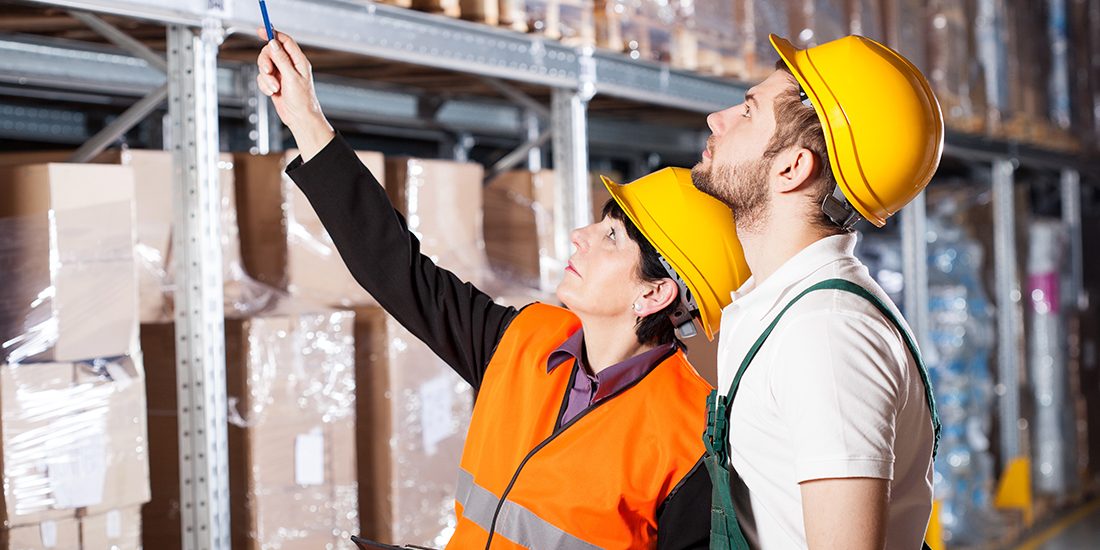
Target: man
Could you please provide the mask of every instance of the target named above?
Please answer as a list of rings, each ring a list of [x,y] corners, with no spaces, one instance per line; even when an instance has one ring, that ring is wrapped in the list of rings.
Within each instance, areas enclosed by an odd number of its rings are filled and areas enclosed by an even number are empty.
[[[783,60],[773,74],[747,92],[745,102],[707,117],[712,136],[692,176],[697,187],[731,207],[752,277],[733,294],[733,302],[724,309],[719,351],[719,392],[733,401],[716,400],[709,430],[717,508],[726,501],[730,510],[714,515],[712,548],[820,548],[825,549],[920,548],[932,505],[932,460],[939,427],[923,366],[895,307],[853,253],[857,239],[850,227],[862,217],[879,226],[927,186],[942,153],[943,123],[938,104],[923,76],[903,56],[867,38],[850,36],[805,51],[774,35],[770,39]],[[721,487],[727,461],[735,473],[730,504],[728,485]],[[728,417],[728,441],[723,420]]]

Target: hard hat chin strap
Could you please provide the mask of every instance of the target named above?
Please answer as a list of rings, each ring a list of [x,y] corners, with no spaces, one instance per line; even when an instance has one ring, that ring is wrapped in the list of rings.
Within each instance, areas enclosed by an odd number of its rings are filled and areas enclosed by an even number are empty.
[[[831,221],[846,231],[851,229],[855,224],[863,218],[851,205],[839,186],[836,186],[831,194],[827,195],[820,208]]]
[[[699,332],[693,321],[692,312],[700,310],[697,303],[684,282],[662,255],[658,254],[658,258],[671,279],[676,282],[679,292],[675,306],[668,316],[676,331],[678,338],[685,339],[693,337]]]

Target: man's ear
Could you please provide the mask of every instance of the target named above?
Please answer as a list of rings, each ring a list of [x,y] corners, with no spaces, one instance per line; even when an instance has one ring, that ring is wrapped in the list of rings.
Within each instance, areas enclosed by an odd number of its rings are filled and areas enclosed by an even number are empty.
[[[642,283],[646,286],[643,295],[634,301],[641,306],[636,312],[636,316],[641,317],[645,317],[654,313],[661,311],[677,299],[679,291],[677,284],[670,278],[665,278],[655,281]]]
[[[776,185],[776,191],[780,193],[789,193],[803,188],[811,182],[817,175],[820,161],[809,149],[792,147],[780,153],[773,162],[773,172]]]

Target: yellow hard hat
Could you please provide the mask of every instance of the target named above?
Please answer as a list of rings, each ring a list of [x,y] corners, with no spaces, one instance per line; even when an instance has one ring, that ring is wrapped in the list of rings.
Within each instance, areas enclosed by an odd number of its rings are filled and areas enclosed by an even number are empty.
[[[846,208],[843,198],[863,217],[879,227],[925,188],[939,165],[944,142],[944,125],[940,106],[928,82],[918,69],[897,52],[873,40],[860,36],[849,36],[800,51],[787,40],[771,34],[771,43],[800,84],[822,123],[830,163],[842,195],[834,194],[822,207],[833,220],[843,225],[844,211],[835,214],[837,207]],[[846,219],[848,225],[859,219],[854,215]]]
[[[604,185],[629,218],[669,265],[689,292],[681,292],[680,298],[689,310],[697,309],[707,340],[712,340],[719,329],[722,308],[730,303],[732,294],[750,275],[730,209],[719,201],[695,188],[689,168],[665,168],[623,186],[601,176]],[[682,323],[674,322],[683,335]],[[685,326],[692,326],[689,315]]]

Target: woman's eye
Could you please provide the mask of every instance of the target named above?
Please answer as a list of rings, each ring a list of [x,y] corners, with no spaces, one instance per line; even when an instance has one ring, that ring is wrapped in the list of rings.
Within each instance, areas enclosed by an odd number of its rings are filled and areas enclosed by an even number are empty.
[[[750,116],[749,107],[747,104],[744,109],[744,112],[742,116],[745,118],[749,118]]]
[[[615,240],[616,237],[614,228],[610,228],[607,234],[607,238],[612,239],[610,240]]]

